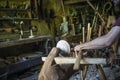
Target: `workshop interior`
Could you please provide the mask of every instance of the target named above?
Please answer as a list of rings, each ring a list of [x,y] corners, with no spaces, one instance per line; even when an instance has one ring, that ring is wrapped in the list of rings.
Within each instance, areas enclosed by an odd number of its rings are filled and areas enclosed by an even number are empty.
[[[77,54],[74,50],[75,45],[83,44],[108,33],[117,19],[116,15],[119,16],[120,14],[120,6],[114,6],[113,2],[114,0],[4,0],[0,0],[0,80],[120,80],[120,40],[118,40],[111,46],[106,48],[100,49],[90,49],[80,50]],[[119,0],[115,0],[118,5],[120,5],[120,2],[118,3]],[[97,42],[100,43],[102,42]]]

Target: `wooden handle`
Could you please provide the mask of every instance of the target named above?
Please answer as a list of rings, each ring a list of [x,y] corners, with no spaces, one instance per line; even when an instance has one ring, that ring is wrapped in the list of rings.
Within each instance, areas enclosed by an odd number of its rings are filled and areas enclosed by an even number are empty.
[[[77,57],[73,68],[74,70],[78,70],[80,66],[80,61],[82,57],[81,52],[81,50],[80,50]]]

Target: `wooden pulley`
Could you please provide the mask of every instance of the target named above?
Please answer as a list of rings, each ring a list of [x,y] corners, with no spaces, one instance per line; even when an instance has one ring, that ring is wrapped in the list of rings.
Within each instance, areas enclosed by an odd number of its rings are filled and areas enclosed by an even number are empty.
[[[56,46],[58,48],[62,51],[68,54],[70,53],[70,46],[68,42],[64,40],[60,40],[60,42],[59,40]]]

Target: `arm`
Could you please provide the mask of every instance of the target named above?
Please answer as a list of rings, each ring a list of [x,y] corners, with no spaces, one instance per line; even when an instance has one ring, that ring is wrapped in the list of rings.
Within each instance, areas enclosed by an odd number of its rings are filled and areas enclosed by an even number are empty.
[[[85,44],[77,45],[74,49],[74,51],[79,51],[81,49],[99,49],[108,47],[112,45],[115,41],[115,40],[119,38],[120,32],[120,26],[116,26],[114,27],[105,35],[97,38],[89,42],[83,43]]]

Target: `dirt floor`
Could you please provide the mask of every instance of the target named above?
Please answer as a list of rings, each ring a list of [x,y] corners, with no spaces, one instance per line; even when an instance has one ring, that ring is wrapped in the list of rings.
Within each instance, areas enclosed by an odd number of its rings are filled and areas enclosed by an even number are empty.
[[[120,80],[120,67],[116,65],[115,65],[111,67],[105,66],[103,66],[104,71],[107,78],[107,80]],[[98,69],[97,69],[95,65],[90,65],[88,69],[87,74],[85,80],[103,80],[100,74]],[[80,71],[78,71],[68,80],[81,80],[80,77]]]

